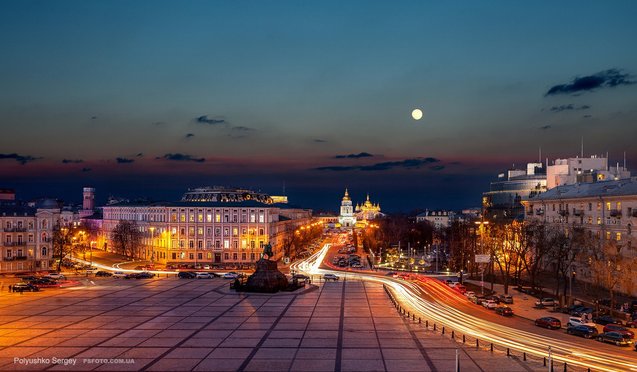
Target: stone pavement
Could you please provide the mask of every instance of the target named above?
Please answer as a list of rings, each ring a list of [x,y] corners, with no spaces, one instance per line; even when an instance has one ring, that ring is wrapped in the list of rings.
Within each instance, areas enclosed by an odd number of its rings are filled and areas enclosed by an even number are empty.
[[[459,348],[462,371],[523,371],[544,369],[536,365],[469,347],[463,348],[449,339],[400,317],[381,286],[359,281],[341,281],[322,284],[316,290],[286,295],[230,294],[225,291],[228,282],[221,279],[203,280],[182,280],[171,278],[132,281],[108,278],[94,281],[78,289],[59,289],[21,295],[3,295],[0,299],[0,370],[129,370],[174,371],[183,370],[216,371],[450,371],[454,368],[456,348]]]

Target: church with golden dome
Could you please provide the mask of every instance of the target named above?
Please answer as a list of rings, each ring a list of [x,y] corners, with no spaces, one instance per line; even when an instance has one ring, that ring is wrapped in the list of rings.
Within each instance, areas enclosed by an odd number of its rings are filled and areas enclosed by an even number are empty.
[[[347,189],[342,199],[338,221],[341,227],[364,227],[372,220],[383,216],[379,203],[374,204],[371,201],[368,193],[366,201],[362,204],[357,203],[354,208]]]

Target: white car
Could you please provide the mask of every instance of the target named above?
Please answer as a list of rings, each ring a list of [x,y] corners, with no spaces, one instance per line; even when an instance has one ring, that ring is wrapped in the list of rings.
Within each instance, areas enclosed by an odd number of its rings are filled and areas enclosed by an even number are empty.
[[[196,274],[195,278],[198,279],[210,279],[214,278],[213,274],[206,272],[198,272],[194,273]]]
[[[120,271],[114,271],[112,277],[115,278],[123,278],[127,275],[124,272]]]
[[[475,296],[475,292],[473,291],[468,291],[463,294],[468,298]]]
[[[534,303],[537,306],[553,306],[557,303],[555,299],[551,298],[542,298]]]
[[[330,280],[337,281],[339,280],[339,277],[337,275],[328,273],[324,275],[323,279],[326,281]]]
[[[487,300],[483,302],[483,306],[488,309],[494,309],[496,308],[498,304],[493,300]]]
[[[63,280],[67,278],[62,274],[60,273],[51,273],[47,275],[45,275],[45,277],[58,280]]]
[[[589,322],[585,322],[579,317],[569,317],[569,319],[567,323],[567,327],[573,327],[581,325],[596,327],[595,323]]]
[[[240,275],[235,272],[229,272],[224,274],[223,273],[223,278],[228,279],[235,279],[239,277],[239,276]]]
[[[210,270],[210,265],[204,265],[204,270]]]

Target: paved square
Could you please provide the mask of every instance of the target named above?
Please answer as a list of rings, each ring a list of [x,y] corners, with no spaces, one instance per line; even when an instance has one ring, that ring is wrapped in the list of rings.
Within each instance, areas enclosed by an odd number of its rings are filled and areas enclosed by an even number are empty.
[[[228,282],[221,279],[205,280],[164,279],[133,281],[113,279],[87,281],[85,287],[20,294],[3,294],[0,298],[0,370],[50,370],[249,371],[445,371],[453,369],[457,344],[440,334],[431,332],[399,316],[381,286],[360,281],[332,282],[320,285],[315,290],[273,295],[228,293]],[[540,366],[527,364],[504,356],[460,348],[462,371],[499,370],[516,371],[537,370]]]

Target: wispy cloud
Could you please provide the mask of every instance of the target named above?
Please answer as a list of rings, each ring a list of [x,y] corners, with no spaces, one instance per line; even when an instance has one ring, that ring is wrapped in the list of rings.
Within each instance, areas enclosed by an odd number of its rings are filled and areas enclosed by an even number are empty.
[[[316,143],[326,143],[329,141],[322,139],[313,139],[313,142]]]
[[[564,94],[571,94],[594,91],[594,90],[602,88],[611,88],[623,85],[630,85],[636,83],[631,80],[631,76],[619,69],[608,69],[589,76],[575,77],[571,82],[564,84],[553,85],[544,95],[548,96]]]
[[[64,164],[76,164],[83,163],[83,160],[79,159],[74,159],[76,160],[70,159],[63,159],[62,162]]]
[[[16,153],[11,153],[9,154],[0,154],[0,160],[5,159],[12,159],[23,165],[36,160],[42,159],[42,157],[36,157],[29,155],[20,155]]]
[[[137,152],[136,157],[143,157],[143,153],[141,152],[139,153],[138,154]]]
[[[547,130],[552,128],[552,125],[549,124],[539,127],[540,130]]]
[[[564,105],[554,106],[549,109],[552,112],[556,112],[556,113],[564,111],[577,110],[585,110],[590,109],[591,105],[585,105],[577,106],[573,104],[566,104],[568,105]]]
[[[354,159],[367,157],[371,157],[375,156],[371,154],[366,152],[361,152],[357,154],[337,155],[333,158],[340,159]]]
[[[170,153],[166,154],[162,157],[158,157],[155,159],[162,159],[174,161],[187,161],[200,162],[204,162],[206,158],[196,158],[190,155],[178,153]]]
[[[235,131],[243,131],[241,132],[255,131],[256,129],[244,126],[235,126],[237,127],[232,127],[232,130]]]
[[[132,159],[120,157],[117,157],[116,160],[118,164],[127,164],[132,163],[136,160]]]
[[[205,115],[195,118],[195,122],[202,124],[213,125],[217,125],[226,123],[226,120],[222,118],[218,117],[209,117],[209,115]]]
[[[315,170],[326,171],[350,171],[354,170],[367,171],[383,171],[393,169],[411,169],[420,168],[423,166],[434,163],[440,162],[439,158],[427,157],[425,158],[414,158],[397,161],[383,162],[370,165],[342,166],[327,166],[314,168]],[[445,166],[433,166],[429,168],[435,170],[442,170]]]
[[[92,171],[92,169],[87,167],[85,167],[81,169],[81,172],[88,172]]]
[[[194,137],[195,135],[192,133],[187,133],[184,138],[186,139],[190,139]]]

